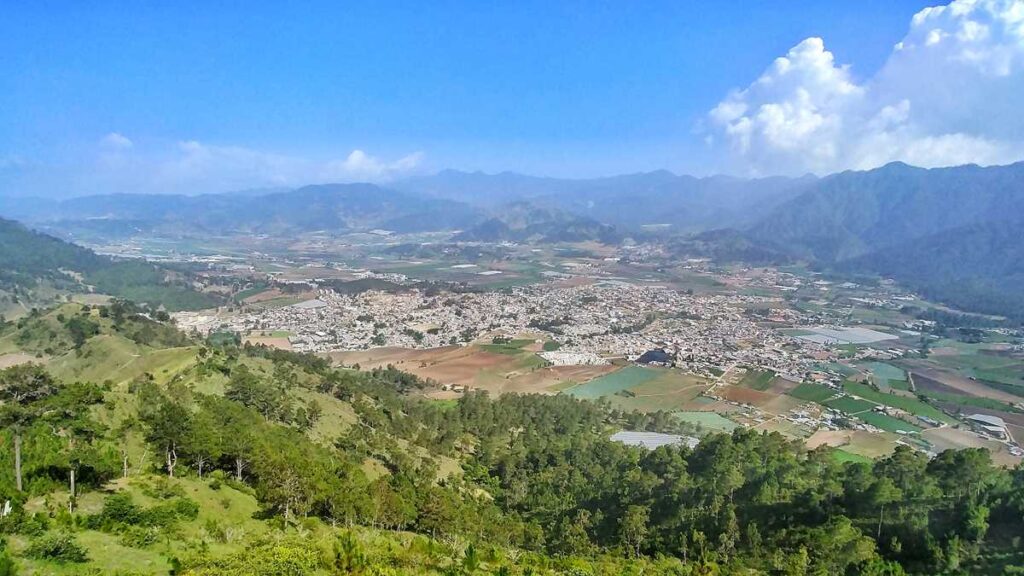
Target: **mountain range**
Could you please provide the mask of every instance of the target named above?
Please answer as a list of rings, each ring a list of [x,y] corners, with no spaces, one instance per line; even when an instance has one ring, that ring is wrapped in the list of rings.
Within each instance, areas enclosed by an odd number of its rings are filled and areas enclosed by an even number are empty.
[[[91,234],[108,237],[141,234],[261,234],[287,236],[310,232],[340,233],[384,229],[400,232],[452,231],[454,242],[618,242],[625,238],[665,237],[680,256],[690,254],[757,263],[803,260],[828,270],[889,275],[931,296],[985,311],[1021,314],[1017,305],[1021,274],[1020,250],[1012,239],[1019,235],[1024,217],[1024,163],[995,167],[964,166],[926,170],[895,162],[873,170],[844,172],[824,177],[742,179],[720,176],[701,178],[658,172],[579,180],[534,177],[511,173],[489,174],[450,171],[392,183],[387,188],[371,184],[335,184],[307,186],[298,189],[196,196],[108,195],[65,200],[0,203],[0,215],[22,219],[37,228],[73,238]]]

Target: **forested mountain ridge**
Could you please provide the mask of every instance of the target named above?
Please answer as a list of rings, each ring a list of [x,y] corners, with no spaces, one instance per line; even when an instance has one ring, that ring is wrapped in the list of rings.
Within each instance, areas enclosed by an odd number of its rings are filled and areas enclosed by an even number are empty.
[[[845,271],[874,273],[899,279],[914,290],[963,309],[1024,319],[1024,300],[1021,296],[1021,288],[1024,284],[1024,244],[1020,241],[1024,228],[1024,214],[1008,214],[1006,219],[973,224],[933,234],[917,239],[895,249],[884,249],[845,261],[838,265],[838,269]]]
[[[1003,220],[1014,215],[1024,214],[1024,162],[1006,166],[981,167],[972,165],[947,168],[923,169],[900,163],[893,163],[874,170],[844,172],[821,179],[797,197],[781,205],[748,230],[753,238],[796,254],[827,262],[849,259],[883,249],[896,249],[916,239],[965,226]]]
[[[798,258],[810,259],[823,268],[886,275],[930,296],[966,309],[1024,318],[1020,294],[1020,280],[1024,271],[1019,242],[1012,239],[1020,235],[1024,218],[1024,162],[1006,166],[981,167],[972,165],[948,168],[926,169],[895,163],[874,170],[842,173],[823,178],[798,197],[782,205],[746,231],[746,235],[761,246]]]
[[[92,292],[130,298],[174,310],[208,307],[218,303],[217,297],[195,291],[181,275],[139,260],[117,260],[97,254],[90,250],[29,229],[19,223],[0,218],[0,288],[8,305],[17,303],[34,304],[36,299],[34,292],[43,285],[61,294],[69,292]]]
[[[0,372],[0,499],[11,499],[12,514],[0,522],[0,561],[36,570],[80,571],[198,574],[800,574],[1002,574],[1024,561],[1014,543],[1023,535],[1024,471],[995,469],[984,450],[948,451],[933,459],[905,447],[874,463],[841,463],[825,448],[809,451],[775,433],[741,429],[731,434],[707,434],[695,449],[669,445],[649,452],[610,441],[609,434],[620,429],[692,432],[666,414],[627,413],[567,396],[467,394],[453,404],[434,403],[418,392],[429,383],[392,368],[364,371],[334,368],[321,358],[250,346],[218,346],[190,338],[144,316],[128,302],[89,308],[71,304],[0,327],[0,345],[18,345],[30,351],[50,342],[46,367],[23,365]],[[124,354],[136,361],[105,363],[97,351],[136,341]],[[21,449],[21,491],[12,449]]]

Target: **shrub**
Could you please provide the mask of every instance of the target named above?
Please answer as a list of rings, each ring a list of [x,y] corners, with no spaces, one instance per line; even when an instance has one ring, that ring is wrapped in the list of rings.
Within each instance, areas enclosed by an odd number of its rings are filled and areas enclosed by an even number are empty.
[[[88,561],[87,551],[79,545],[72,534],[67,532],[48,533],[33,540],[25,552],[26,556],[33,558],[63,563],[67,562],[80,563]]]
[[[17,576],[17,567],[13,560],[7,552],[0,547],[0,576]]]
[[[149,526],[169,526],[179,519],[192,520],[198,516],[199,506],[196,502],[188,498],[177,498],[175,499],[155,506],[143,512],[140,521],[141,524]]]
[[[132,525],[139,523],[141,515],[139,507],[135,505],[130,494],[121,492],[111,495],[105,498],[103,508],[99,516],[103,520],[104,524],[108,522]]]
[[[136,548],[143,548],[157,542],[160,536],[159,530],[153,527],[130,526],[121,534],[120,542],[126,546]]]

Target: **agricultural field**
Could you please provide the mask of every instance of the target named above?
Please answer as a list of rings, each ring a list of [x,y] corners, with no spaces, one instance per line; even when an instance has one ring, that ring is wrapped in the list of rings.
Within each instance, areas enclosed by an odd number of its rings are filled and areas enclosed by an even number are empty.
[[[472,345],[468,346],[451,346],[427,349],[381,348],[353,351],[334,352],[327,354],[334,362],[349,366],[358,365],[364,369],[392,366],[442,384],[450,384],[485,390],[496,394],[507,393],[555,393],[604,376],[619,368],[612,365],[550,366],[525,345],[521,348],[503,346],[498,352],[490,351],[484,347],[496,345]],[[438,398],[457,397],[450,393],[434,394]]]
[[[971,378],[985,382],[990,382],[1016,394],[1024,395],[1024,354],[1011,351],[1007,345],[1000,343],[968,343],[951,340],[941,340],[935,344],[930,360],[940,366],[952,369]],[[1020,388],[1019,392],[1013,388]]]
[[[647,381],[653,380],[659,376],[659,372],[655,369],[636,366],[630,366],[609,374],[564,391],[566,393],[581,399],[595,399],[605,396],[609,396],[618,392],[628,390]]]
[[[873,410],[876,404],[849,396],[843,396],[824,402],[824,405],[828,407],[845,413],[851,415],[857,415],[864,412]]]
[[[900,363],[909,367],[917,392],[926,394],[933,392],[948,393],[996,400],[1001,402],[1012,403],[1024,401],[1024,396],[1016,394],[1016,387],[1005,387],[996,388],[972,379],[951,369],[939,366],[928,360],[905,360]]]
[[[712,431],[730,432],[739,426],[736,423],[715,412],[695,411],[683,411],[672,414],[681,421],[700,426],[703,430]]]
[[[846,392],[869,401],[899,409],[918,416],[923,416],[949,424],[955,424],[956,420],[943,412],[939,409],[914,397],[903,396],[893,393],[883,393],[875,390],[868,385],[847,381],[843,385]]]
[[[1019,458],[1012,456],[1004,443],[984,438],[968,431],[950,427],[944,427],[925,430],[921,433],[922,437],[931,443],[935,450],[940,451],[948,449],[979,448],[987,448],[992,455],[993,461],[999,464],[1013,466],[1019,462]]]
[[[292,346],[289,340],[290,333],[286,331],[254,331],[244,338],[244,342],[255,345],[263,345],[284,350],[292,350]]]
[[[857,463],[870,464],[873,460],[870,458],[841,449],[835,449],[830,453],[835,461],[841,463]]]
[[[909,382],[905,372],[901,369],[893,365],[880,362],[870,362],[860,367],[871,372],[872,376],[872,381],[882,390],[894,389],[906,391],[910,389]]]
[[[868,411],[857,414],[857,418],[875,427],[885,431],[897,433],[904,432],[921,432],[922,428],[899,419],[881,413]]]
[[[818,384],[808,383],[802,383],[788,393],[791,396],[800,400],[815,402],[820,404],[838,394],[838,392],[830,388]]]
[[[774,372],[766,370],[749,369],[744,375],[738,385],[755,390],[764,391],[770,387],[775,376]]]
[[[888,432],[878,433],[873,433],[862,430],[827,430],[823,429],[817,431],[804,442],[808,448],[813,449],[822,446],[828,446],[841,449],[846,452],[868,458],[874,459],[891,453],[895,447],[895,440],[899,437]]]
[[[661,410],[681,410],[701,394],[709,385],[706,379],[677,370],[658,369],[659,374],[653,379],[647,380],[627,390],[625,394],[620,393],[607,397],[613,404],[624,409],[633,409],[646,412]]]

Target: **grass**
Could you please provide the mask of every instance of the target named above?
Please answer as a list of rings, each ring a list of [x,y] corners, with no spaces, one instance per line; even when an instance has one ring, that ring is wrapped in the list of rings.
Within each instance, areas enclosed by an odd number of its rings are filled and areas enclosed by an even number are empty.
[[[955,420],[937,408],[916,398],[892,394],[883,393],[875,390],[868,385],[847,381],[843,386],[846,392],[876,403],[900,409],[918,416],[925,416],[932,419],[949,424],[956,424]]]
[[[906,432],[920,432],[922,428],[899,419],[883,414],[875,412],[865,412],[857,415],[857,418],[875,427],[886,431],[893,432],[903,431]]]
[[[935,400],[960,406],[983,408],[1002,411],[1021,413],[1021,410],[1008,403],[988,398],[966,396],[955,394],[928,391],[921,394]]]
[[[552,340],[544,342],[543,346],[543,350],[548,352],[555,351],[559,350],[561,347],[561,343]]]
[[[840,449],[835,449],[830,453],[833,460],[839,463],[863,463],[870,464],[873,460],[865,456],[857,454]]]
[[[837,394],[835,390],[821,385],[810,383],[802,383],[787,394],[801,400],[809,401],[818,403],[822,403]]]
[[[169,540],[161,538],[159,542],[140,548],[129,547],[121,544],[119,535],[90,530],[75,530],[75,538],[88,552],[89,561],[83,564],[62,564],[19,557],[23,574],[42,574],[59,576],[85,573],[112,574],[124,572],[143,574],[167,574],[171,568],[169,558],[185,553],[198,540],[206,541],[212,555],[231,554],[243,548],[243,543],[268,532],[268,524],[253,518],[260,508],[253,496],[236,490],[223,483],[217,491],[210,487],[208,481],[192,478],[176,478],[170,482],[199,505],[199,515],[195,520],[180,522],[176,525],[177,536]],[[107,488],[129,493],[137,505],[149,507],[160,501],[144,494],[145,486],[155,481],[158,476],[144,475],[114,482]],[[48,507],[63,508],[67,496],[55,494],[46,499],[39,498],[27,503],[26,508],[47,513]],[[102,505],[103,494],[95,492],[81,495],[79,509],[84,513],[96,513]],[[205,528],[214,524],[232,530],[236,536],[225,543],[211,538]],[[22,536],[15,536],[10,538],[10,547],[17,554],[24,550],[30,540]]]
[[[760,391],[766,391],[771,385],[771,383],[776,374],[772,371],[756,370],[748,370],[738,385]]]
[[[630,366],[609,374],[595,379],[567,390],[565,392],[580,399],[594,399],[614,394],[620,391],[627,390],[633,387],[658,377],[659,372],[653,369],[634,366]]]
[[[889,364],[878,362],[872,362],[862,366],[866,369],[871,371],[874,382],[881,388],[889,388],[906,391],[909,390],[909,382],[905,372],[899,368]]]
[[[847,396],[843,396],[825,402],[824,405],[829,407],[851,415],[856,415],[862,412],[873,410],[876,404]]]
[[[517,355],[523,353],[523,347],[534,342],[532,339],[516,339],[506,343],[496,344],[480,344],[479,346],[482,350],[493,353],[509,355]]]
[[[715,412],[704,412],[682,411],[680,412],[674,412],[672,415],[681,421],[693,424],[699,425],[702,429],[710,431],[729,432],[738,427],[736,423]]]
[[[634,395],[626,398],[615,394],[609,397],[613,404],[624,409],[645,412],[652,412],[660,410],[678,410],[698,396],[707,388],[707,382],[704,378],[677,370],[665,369],[652,369],[661,373],[654,378],[637,385],[628,390]]]

